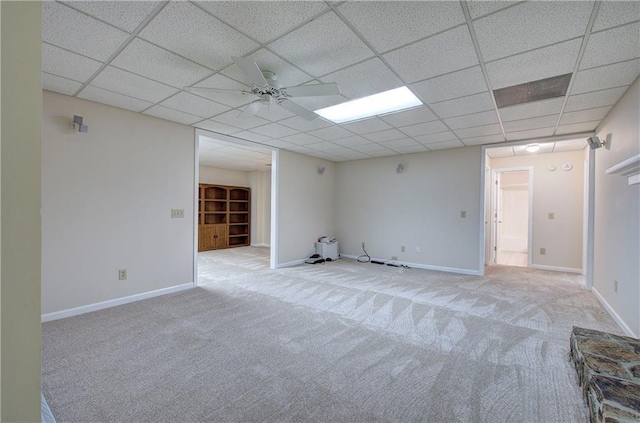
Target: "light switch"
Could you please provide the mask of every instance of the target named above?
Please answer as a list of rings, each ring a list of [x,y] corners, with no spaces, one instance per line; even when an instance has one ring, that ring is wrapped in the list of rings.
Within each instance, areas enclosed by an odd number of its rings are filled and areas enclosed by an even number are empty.
[[[465,212],[467,211],[461,211],[460,213],[460,217],[462,218],[466,218],[467,213]]]
[[[555,217],[555,216],[553,212],[549,212],[548,215],[548,219],[554,219]]]

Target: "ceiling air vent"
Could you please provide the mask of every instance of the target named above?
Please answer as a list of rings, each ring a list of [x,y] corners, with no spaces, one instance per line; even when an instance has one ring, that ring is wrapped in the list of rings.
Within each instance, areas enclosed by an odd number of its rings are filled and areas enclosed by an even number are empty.
[[[562,75],[539,80],[499,89],[493,91],[498,108],[537,101],[552,98],[565,96],[572,74],[570,73]]]

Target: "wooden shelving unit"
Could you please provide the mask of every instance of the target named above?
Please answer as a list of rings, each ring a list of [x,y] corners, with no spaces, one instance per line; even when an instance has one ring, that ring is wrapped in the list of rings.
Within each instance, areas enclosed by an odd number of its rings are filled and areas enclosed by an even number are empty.
[[[233,247],[246,246],[250,245],[250,188],[246,187],[229,186],[206,184],[199,184],[198,223],[198,251],[203,251]]]

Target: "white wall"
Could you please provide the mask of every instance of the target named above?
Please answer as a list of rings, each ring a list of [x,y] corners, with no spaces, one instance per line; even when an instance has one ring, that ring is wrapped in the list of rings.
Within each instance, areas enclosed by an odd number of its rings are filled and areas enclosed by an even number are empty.
[[[44,105],[42,139],[42,314],[50,313],[193,282],[194,229],[194,128],[92,102],[44,91]],[[73,115],[83,116],[90,131],[86,134],[75,132],[70,125]],[[171,219],[171,208],[184,209],[185,219]],[[128,269],[128,280],[118,281],[118,269]]]
[[[206,183],[224,185],[250,187],[250,172],[226,169],[208,166],[199,166],[199,183]]]
[[[335,234],[334,217],[334,188],[336,181],[335,163],[283,150],[280,150],[277,170],[278,188],[278,248],[277,265],[287,265],[307,258],[314,253],[315,242],[319,236]],[[317,171],[320,166],[326,167],[326,171],[322,176]]]
[[[635,336],[640,336],[640,184],[628,185],[627,177],[619,175],[605,175],[606,169],[628,158],[640,153],[639,107],[640,91],[640,82],[636,81],[597,129],[597,135],[601,138],[606,138],[607,134],[613,134],[610,145],[595,151],[595,238],[594,265],[594,289],[613,310]],[[617,292],[614,291],[613,280],[618,282]]]
[[[533,239],[532,266],[557,270],[566,270],[581,272],[582,267],[583,237],[584,164],[584,154],[581,150],[548,154],[535,154],[523,156],[496,158],[492,158],[492,168],[495,169],[533,166]],[[561,166],[567,162],[573,166],[572,171],[564,171]],[[548,212],[554,212],[554,220],[548,219]],[[546,255],[540,255],[540,248],[546,248]],[[551,164],[557,169],[552,172],[547,169]]]
[[[40,313],[40,246],[41,236],[40,213],[40,143],[42,103],[41,90],[41,2],[0,2],[1,49],[1,107],[2,111],[1,140],[1,249],[2,256],[1,279],[1,360],[0,364],[1,410],[0,420],[4,422],[40,422],[40,366],[41,336]]]
[[[478,272],[480,207],[482,189],[479,176],[481,171],[481,147],[466,147],[432,152],[338,163],[336,186],[336,235],[340,243],[341,253],[358,256],[362,253],[361,242],[365,241],[367,251],[372,257],[386,259],[397,256],[400,261],[438,268],[446,268],[458,271]],[[399,163],[404,164],[404,171],[398,175],[396,168]],[[461,211],[466,211],[466,218],[461,218]],[[401,246],[407,247],[405,253],[401,252]],[[420,247],[421,253],[416,253],[416,247]]]

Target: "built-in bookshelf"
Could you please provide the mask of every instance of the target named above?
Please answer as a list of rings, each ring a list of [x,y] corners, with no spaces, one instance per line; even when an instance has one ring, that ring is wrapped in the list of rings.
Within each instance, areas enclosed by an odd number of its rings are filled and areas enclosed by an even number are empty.
[[[198,250],[201,251],[250,245],[250,188],[246,187],[229,186],[206,184],[199,184],[198,221],[199,228],[198,235]]]

